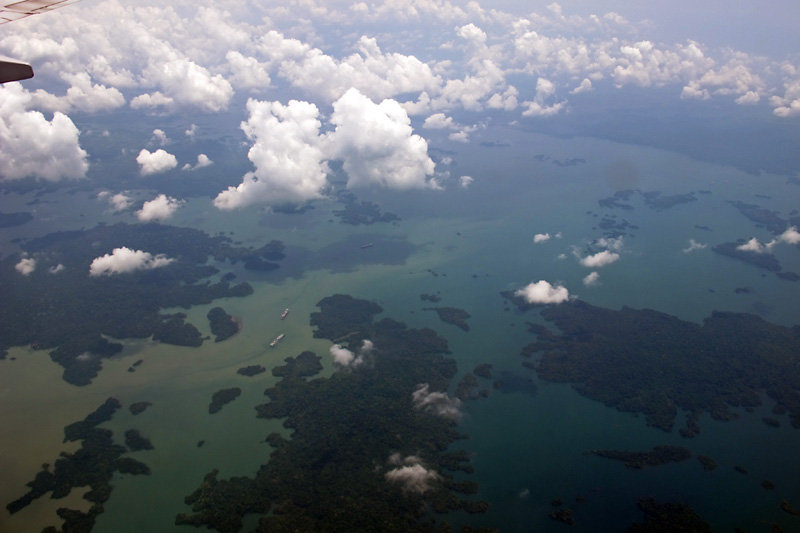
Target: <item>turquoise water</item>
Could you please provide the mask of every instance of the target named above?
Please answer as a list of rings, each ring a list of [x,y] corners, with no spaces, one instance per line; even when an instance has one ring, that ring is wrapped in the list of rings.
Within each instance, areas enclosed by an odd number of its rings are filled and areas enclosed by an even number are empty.
[[[215,304],[244,319],[244,330],[231,340],[194,349],[161,345],[148,341],[130,342],[123,354],[106,363],[95,384],[80,390],[58,381],[59,370],[43,354],[20,348],[0,376],[4,436],[0,436],[0,450],[8,463],[9,479],[1,493],[6,501],[18,497],[41,462],[51,462],[62,449],[60,427],[84,416],[112,394],[124,403],[148,400],[154,405],[138,418],[123,409],[105,426],[120,432],[134,425],[153,441],[156,450],[131,454],[151,466],[151,476],[120,476],[95,532],[174,531],[174,515],[190,510],[183,502],[213,467],[224,477],[252,475],[269,457],[265,435],[282,429],[279,421],[256,420],[253,406],[264,401],[263,391],[277,380],[268,372],[250,379],[235,374],[235,369],[254,363],[270,368],[308,348],[323,356],[326,374],[333,371],[326,341],[314,339],[307,319],[321,298],[339,292],[379,302],[386,315],[416,327],[432,327],[447,339],[461,374],[489,361],[496,377],[505,371],[535,380],[536,395],[493,391],[488,398],[464,403],[460,429],[472,437],[457,444],[474,453],[475,479],[491,507],[487,515],[467,520],[511,531],[558,531],[566,526],[548,519],[554,497],[575,511],[576,531],[620,531],[641,517],[634,503],[641,496],[688,503],[717,530],[732,531],[736,526],[758,531],[775,520],[791,531],[790,517],[779,510],[780,499],[800,500],[795,481],[800,470],[800,430],[764,426],[771,404],[728,424],[701,418],[702,433],[690,441],[646,426],[643,418],[615,411],[578,395],[569,385],[543,382],[521,365],[520,348],[533,340],[524,323],[542,321],[537,312],[509,309],[499,294],[542,279],[561,284],[592,305],[657,309],[697,323],[714,310],[757,312],[772,322],[792,326],[800,316],[796,285],[709,250],[716,243],[757,236],[764,243],[770,236],[726,203],[732,199],[759,204],[787,215],[796,206],[797,186],[786,184],[786,176],[748,175],[734,168],[697,162],[673,153],[591,139],[559,139],[500,127],[484,130],[484,140],[510,143],[508,148],[454,145],[440,148],[456,151],[445,191],[397,192],[356,189],[355,194],[403,217],[398,225],[346,226],[331,215],[340,205],[325,200],[303,215],[270,214],[256,208],[221,214],[204,198],[190,199],[169,223],[232,233],[235,240],[254,246],[275,238],[287,244],[287,256],[279,270],[263,274],[231,269],[257,289],[249,298],[225,300],[188,310],[189,320],[207,334],[206,311]],[[0,232],[4,249],[13,249],[12,236],[34,236],[58,229],[76,229],[126,218],[108,214],[90,192],[69,195],[57,190],[36,210],[43,218],[22,228]],[[657,444],[678,444],[718,460],[718,470],[705,473],[696,460],[639,471],[582,452],[599,448],[646,450]],[[603,235],[594,216],[611,213],[639,228],[626,230],[618,262],[598,269],[601,284],[587,288],[581,281],[590,271],[572,255]],[[656,212],[645,205],[641,196],[631,197],[632,211],[603,209],[596,203],[622,187],[676,194],[708,189],[693,202]],[[418,296],[437,292],[442,304],[469,311],[469,333],[439,321]],[[212,392],[230,386],[242,387],[242,396],[214,416],[206,413]],[[0,516],[0,531],[23,531],[38,518],[25,510],[14,517]],[[800,252],[787,244],[776,250],[785,270],[800,272]],[[538,153],[556,159],[582,158],[587,162],[566,168],[532,157]],[[476,179],[466,191],[456,185],[461,173]],[[621,160],[634,169],[623,177],[613,174]],[[287,337],[275,350],[265,345],[280,332]],[[691,238],[709,247],[684,254]],[[548,232],[554,238],[534,245],[533,235]],[[145,363],[132,375],[126,369],[140,357]],[[36,399],[28,417],[13,415]],[[759,485],[768,478],[779,488],[768,492]],[[22,207],[31,195],[9,195]],[[752,287],[751,294],[734,294],[735,287]],[[732,470],[736,464],[749,470],[747,477]],[[289,318],[281,323],[279,314],[290,306]],[[373,248],[361,249],[362,242],[376,242]],[[56,384],[42,392],[47,378]],[[46,443],[31,448],[26,441]]]

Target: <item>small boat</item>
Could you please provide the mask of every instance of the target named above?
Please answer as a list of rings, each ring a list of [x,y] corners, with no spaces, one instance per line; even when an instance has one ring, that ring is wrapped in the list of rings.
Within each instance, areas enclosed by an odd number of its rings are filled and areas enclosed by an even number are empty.
[[[289,308],[286,308],[281,315],[281,320],[285,319],[289,313]]]
[[[370,248],[374,246],[374,243],[368,243],[361,246],[362,249]]]
[[[274,347],[286,336],[283,333],[279,335],[269,344],[270,347]]]

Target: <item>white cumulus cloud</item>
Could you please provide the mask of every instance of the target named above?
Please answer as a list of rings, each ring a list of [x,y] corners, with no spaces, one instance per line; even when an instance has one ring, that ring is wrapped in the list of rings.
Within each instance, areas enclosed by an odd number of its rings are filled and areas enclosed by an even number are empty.
[[[568,289],[561,285],[554,286],[544,280],[540,280],[515,291],[515,296],[522,296],[529,304],[558,304],[566,301],[570,298]]]
[[[111,207],[112,211],[117,212],[122,211],[128,208],[132,204],[132,200],[126,193],[122,192],[113,195],[108,198],[109,203]]]
[[[737,246],[736,249],[742,251],[747,251],[757,253],[768,253],[771,247],[771,243],[765,245],[759,242],[759,240],[754,237],[747,242],[747,243]]]
[[[33,177],[41,178],[50,181],[57,181],[64,178],[84,178],[88,169],[87,154],[79,145],[79,131],[69,117],[60,112],[55,112],[49,122],[41,112],[27,110],[33,97],[18,83],[8,83],[0,86],[0,168],[0,179],[11,180]]]
[[[536,117],[548,117],[560,113],[565,107],[567,102],[563,101],[554,102],[555,86],[550,80],[541,77],[537,80],[535,96],[533,100],[523,102],[523,106],[527,108],[522,113],[523,116]]]
[[[385,473],[385,478],[391,482],[401,484],[404,490],[411,492],[423,493],[429,489],[431,484],[439,479],[439,475],[433,469],[426,469],[419,461],[412,464],[408,464],[394,468]]]
[[[591,268],[599,268],[615,262],[620,258],[620,255],[614,252],[607,250],[602,251],[579,259],[581,265]]]
[[[213,161],[204,154],[200,153],[197,157],[197,161],[194,166],[188,163],[183,166],[181,170],[187,171],[191,171],[206,167],[212,165]]]
[[[534,236],[533,241],[535,243],[539,243],[544,242],[550,239],[551,235],[548,233],[539,233]]]
[[[452,118],[444,115],[444,113],[436,113],[428,117],[427,117],[423,124],[423,128],[428,129],[451,129],[457,127]]]
[[[146,149],[142,149],[138,155],[136,160],[140,167],[140,173],[144,176],[166,172],[176,167],[178,163],[176,157],[162,149],[159,149],[151,153]]]
[[[335,365],[336,364],[343,367],[356,367],[363,363],[363,359],[361,356],[357,356],[351,351],[336,344],[330,347],[330,352],[333,357]]]
[[[583,284],[588,287],[598,285],[600,282],[600,277],[598,272],[594,271],[589,274],[583,278]]]
[[[130,107],[134,109],[138,109],[157,108],[161,107],[166,108],[172,106],[174,102],[173,98],[169,97],[158,91],[151,93],[144,93],[133,98],[130,103]]]
[[[596,241],[597,245],[604,247],[610,250],[616,251],[618,252],[622,250],[624,244],[622,237],[614,238],[609,238],[603,237]]]
[[[139,220],[143,222],[147,222],[160,220],[164,220],[171,217],[175,212],[184,202],[162,194],[150,201],[145,202],[140,210],[136,211],[136,215]]]
[[[765,244],[763,244],[755,237],[751,239],[746,243],[736,247],[737,250],[753,252],[754,253],[772,253],[773,248],[780,243],[784,243],[794,245],[800,244],[800,233],[794,225],[786,230],[776,238]]]
[[[326,177],[327,169],[322,139],[319,132],[321,126],[318,109],[314,104],[293,100],[286,105],[276,102],[263,102],[251,99],[246,105],[251,117],[241,125],[245,133],[254,143],[247,156],[256,167],[255,171],[247,173],[239,186],[229,188],[218,195],[213,204],[220,209],[235,209],[259,203],[268,204],[305,201],[320,198],[327,185]]]
[[[572,90],[571,89],[570,94],[578,94],[592,91],[593,89],[592,82],[588,78],[584,78],[580,84]]]
[[[331,345],[330,352],[336,365],[343,367],[349,367],[354,368],[359,366],[365,362],[365,356],[374,350],[374,343],[368,339],[364,339],[361,346],[356,353],[338,344]]]
[[[412,394],[412,401],[415,408],[428,412],[447,419],[456,420],[460,418],[461,414],[459,408],[461,404],[459,398],[454,398],[443,392],[433,392],[429,390],[429,384],[425,383],[417,385]]]
[[[798,232],[797,227],[792,226],[783,233],[777,238],[782,242],[794,245],[800,244],[800,232]]]
[[[62,78],[71,84],[65,96],[57,96],[40,89],[33,93],[33,103],[38,107],[51,111],[60,111],[65,113],[75,109],[86,112],[92,113],[114,109],[123,106],[125,102],[124,96],[118,89],[100,84],[93,83],[88,73],[83,72],[75,74],[62,74]]]
[[[159,145],[164,146],[169,144],[169,140],[166,134],[163,130],[159,129],[154,129],[152,136],[151,141],[157,142]]]
[[[693,239],[690,239],[688,247],[683,249],[683,253],[689,253],[696,250],[705,249],[707,246],[707,244],[701,243],[698,242]]]
[[[378,184],[393,189],[438,188],[436,182],[427,178],[434,174],[435,165],[427,153],[427,142],[421,137],[413,133],[407,112],[394,100],[386,99],[377,105],[357,90],[351,89],[335,102],[331,122],[336,127],[331,136],[333,158],[342,160],[344,169],[348,175],[348,187]]]
[[[474,178],[470,176],[466,175],[459,177],[459,183],[461,187],[461,188],[466,189],[470,186],[470,184],[474,182]]]
[[[233,90],[229,82],[219,74],[213,75],[204,67],[185,57],[165,58],[156,57],[152,59],[143,72],[146,83],[158,86],[161,90],[154,94],[159,94],[158,104],[169,106],[173,104],[197,108],[207,112],[218,112],[226,108],[233,94]],[[155,103],[155,96],[151,94],[149,104]]]
[[[15,265],[15,269],[22,275],[27,276],[35,270],[36,266],[36,260],[32,258],[21,258],[19,262]]]
[[[113,250],[111,254],[106,254],[102,256],[95,258],[90,265],[90,276],[96,276],[118,274],[163,267],[168,265],[175,260],[167,257],[163,254],[153,255],[147,252],[140,250],[132,250],[126,247],[120,247]]]

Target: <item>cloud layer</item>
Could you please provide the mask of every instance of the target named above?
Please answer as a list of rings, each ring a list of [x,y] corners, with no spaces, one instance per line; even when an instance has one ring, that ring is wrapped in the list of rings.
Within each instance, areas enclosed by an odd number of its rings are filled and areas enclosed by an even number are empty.
[[[702,100],[722,98],[744,106],[767,105],[778,118],[800,115],[800,68],[784,58],[772,59],[728,46],[716,50],[702,44],[702,37],[669,42],[648,34],[653,26],[649,21],[632,21],[614,12],[586,15],[570,12],[556,3],[518,15],[472,1],[463,8],[448,2],[410,1],[337,3],[308,0],[287,6],[278,2],[242,3],[222,7],[212,2],[170,3],[109,0],[88,6],[77,5],[59,13],[59,25],[44,17],[33,17],[11,26],[0,40],[0,52],[38,63],[37,76],[46,76],[66,86],[61,95],[43,92],[36,97],[53,110],[99,112],[126,104],[148,112],[164,113],[184,108],[213,114],[227,109],[236,90],[256,93],[283,87],[325,106],[339,99],[353,88],[373,101],[406,98],[406,111],[430,115],[455,110],[497,109],[536,119],[559,114],[570,108],[570,99],[583,98],[597,88],[671,88],[675,98]],[[395,31],[364,35],[364,29],[390,24]],[[427,39],[408,38],[419,33],[423,22]],[[337,29],[323,38],[317,33],[333,27]],[[288,34],[303,35],[305,42]],[[314,44],[330,43],[322,49]]]

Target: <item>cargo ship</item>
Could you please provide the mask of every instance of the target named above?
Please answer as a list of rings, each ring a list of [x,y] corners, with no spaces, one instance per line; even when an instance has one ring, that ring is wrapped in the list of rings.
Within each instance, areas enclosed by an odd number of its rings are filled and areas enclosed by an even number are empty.
[[[281,315],[281,320],[285,319],[289,313],[289,308],[286,308]]]
[[[279,335],[269,344],[270,347],[274,347],[286,336],[283,333]]]

